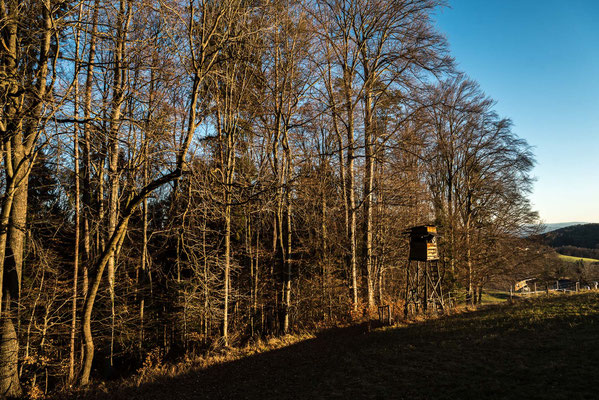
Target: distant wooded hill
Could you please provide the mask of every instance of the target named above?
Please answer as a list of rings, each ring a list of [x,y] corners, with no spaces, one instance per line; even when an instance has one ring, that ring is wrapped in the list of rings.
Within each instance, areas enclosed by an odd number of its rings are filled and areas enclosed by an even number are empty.
[[[588,224],[588,222],[564,222],[560,223],[548,223],[543,225],[543,228],[542,233],[545,233],[557,230],[563,228],[575,225],[579,225]]]
[[[572,256],[599,259],[599,223],[584,224],[569,226],[555,230],[536,236],[543,243],[556,249],[559,253]]]

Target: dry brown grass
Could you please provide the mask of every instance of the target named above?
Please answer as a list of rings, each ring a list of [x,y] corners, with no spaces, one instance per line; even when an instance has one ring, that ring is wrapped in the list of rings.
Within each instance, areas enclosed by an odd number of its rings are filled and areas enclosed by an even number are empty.
[[[196,373],[214,366],[236,361],[244,358],[280,349],[307,340],[315,338],[314,333],[302,332],[278,337],[258,338],[241,347],[222,347],[211,350],[201,356],[191,357],[187,356],[183,359],[176,362],[164,362],[160,348],[155,348],[147,353],[143,363],[134,376],[123,379],[107,382],[97,382],[84,389],[74,388],[67,392],[55,394],[55,398],[98,398],[109,397],[117,392],[192,373]]]
[[[326,334],[333,331],[333,335],[346,330],[353,331],[357,330],[372,331],[381,331],[400,328],[422,323],[444,317],[443,315],[431,314],[427,315],[417,314],[404,319],[397,311],[394,316],[394,323],[390,326],[378,326],[376,319],[378,315],[376,310],[360,309],[346,321],[335,321],[333,326],[326,324],[315,328],[314,332],[298,332],[279,337],[257,338],[240,347],[216,347],[201,355],[192,357],[188,356],[175,362],[165,362],[160,348],[156,347],[147,353],[142,366],[138,369],[134,375],[126,378],[105,382],[96,382],[84,389],[73,389],[68,392],[56,394],[57,398],[95,398],[110,397],[116,392],[126,391],[138,387],[166,381],[170,379],[200,372],[215,366],[237,361],[249,357],[282,349],[309,340],[314,339],[320,334]],[[445,314],[454,315],[474,311],[478,307],[460,305],[447,310]],[[396,310],[403,310],[402,304],[395,304]]]

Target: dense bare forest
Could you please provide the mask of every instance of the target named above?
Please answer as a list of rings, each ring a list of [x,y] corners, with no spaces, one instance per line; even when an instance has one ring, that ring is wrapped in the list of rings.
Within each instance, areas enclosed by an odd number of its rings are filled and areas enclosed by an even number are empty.
[[[18,396],[38,384],[49,390],[89,382],[91,378],[128,374],[153,350],[176,356],[197,353],[208,347],[236,345],[249,338],[315,328],[365,315],[379,304],[401,303],[407,255],[406,227],[432,222],[439,227],[444,288],[465,293],[475,303],[486,284],[520,267],[528,249],[518,243],[537,218],[527,199],[534,161],[530,146],[512,131],[511,121],[494,112],[494,103],[475,82],[456,69],[445,39],[435,28],[434,15],[444,3],[436,0],[320,0],[316,1],[174,0],[0,0],[0,83],[2,159],[0,226],[0,287],[2,292],[0,366],[0,395]]]

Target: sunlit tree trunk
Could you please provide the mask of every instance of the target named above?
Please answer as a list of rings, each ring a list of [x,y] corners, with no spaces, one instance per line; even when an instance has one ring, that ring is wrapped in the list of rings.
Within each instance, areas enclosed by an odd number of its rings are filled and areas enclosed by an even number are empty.
[[[115,231],[119,212],[119,197],[120,177],[118,166],[120,152],[119,125],[121,117],[121,109],[125,94],[124,81],[125,68],[124,61],[128,28],[131,16],[131,7],[128,0],[121,0],[119,4],[119,10],[117,15],[116,40],[113,52],[114,57],[113,63],[112,101],[109,122],[109,162],[108,166],[109,188],[108,225],[107,236],[111,237]],[[117,246],[109,257],[107,270],[111,308],[111,330],[110,353],[109,357],[111,366],[113,365],[115,318],[115,263],[119,247]]]
[[[285,129],[283,140],[284,151],[285,155],[285,203],[285,235],[284,240],[285,250],[282,252],[283,256],[285,273],[284,286],[284,304],[283,333],[286,334],[289,330],[291,302],[291,287],[292,267],[291,263],[292,239],[292,220],[291,216],[292,211],[291,200],[291,181],[292,163],[287,130]]]
[[[82,297],[84,302],[87,295],[89,281],[89,272],[88,267],[92,260],[91,245],[91,225],[93,220],[92,199],[92,163],[91,140],[91,125],[90,121],[92,113],[92,94],[94,79],[94,68],[96,53],[97,30],[99,7],[99,0],[95,0],[93,7],[91,25],[91,31],[88,38],[89,44],[89,48],[87,62],[85,88],[83,103],[83,116],[84,116],[82,149],[83,173],[83,244],[85,257],[85,261],[83,265],[83,278]]]
[[[28,192],[28,184],[29,176],[35,160],[39,125],[41,120],[47,91],[48,64],[53,27],[50,0],[44,0],[41,10],[39,45],[39,51],[37,55],[37,67],[34,76],[30,78],[31,104],[26,108],[23,103],[25,95],[16,96],[16,100],[7,106],[7,118],[2,121],[7,189],[1,217],[3,224],[0,239],[2,266],[0,270],[6,278],[2,283],[3,302],[0,354],[0,395],[18,397],[21,393],[18,372],[18,339],[14,324],[19,315],[18,308],[20,297],[27,216]],[[8,46],[2,50],[4,62],[3,69],[9,78],[8,82],[17,90],[17,82],[12,80],[21,74],[17,70],[18,42],[20,13],[29,10],[22,10],[16,3],[0,1],[0,16],[3,20],[2,33]]]
[[[356,239],[357,223],[357,213],[355,195],[355,167],[354,169],[355,158],[354,153],[355,149],[354,126],[354,112],[353,99],[351,98],[353,73],[344,68],[344,85],[347,119],[347,157],[346,176],[347,182],[346,186],[347,190],[349,225],[348,229],[349,233],[349,242],[350,250],[349,263],[351,274],[352,302],[354,311],[356,311],[358,306],[357,247]]]
[[[372,256],[373,223],[372,219],[373,215],[372,210],[374,167],[373,134],[372,119],[372,102],[369,84],[367,82],[364,95],[364,115],[365,113],[364,126],[365,158],[364,191],[364,220],[363,233],[364,237],[363,241],[364,261],[365,267],[367,274],[367,298],[368,306],[371,310],[375,305],[375,284],[376,280]],[[368,79],[368,67],[365,65],[365,74]]]
[[[68,381],[71,385],[74,381],[75,369],[75,363],[77,319],[77,304],[78,284],[79,270],[80,236],[80,171],[79,164],[80,160],[79,155],[79,125],[75,122],[73,136],[73,165],[75,185],[74,202],[75,213],[74,220],[75,227],[74,240],[73,273],[72,295],[71,318],[70,346],[69,357],[69,366]],[[75,52],[74,97],[74,116],[77,121],[79,117],[79,84],[78,80],[79,64],[80,38],[80,26],[76,25],[75,43],[76,47]],[[82,3],[79,8],[78,19],[82,19]]]

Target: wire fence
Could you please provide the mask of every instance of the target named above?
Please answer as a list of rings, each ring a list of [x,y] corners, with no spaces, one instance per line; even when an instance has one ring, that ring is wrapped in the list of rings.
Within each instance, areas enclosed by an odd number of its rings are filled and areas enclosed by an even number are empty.
[[[494,299],[490,300],[484,300],[483,294],[489,295],[486,291],[477,294],[478,297],[475,303],[467,296],[465,291],[450,291],[439,293],[437,297],[432,297],[427,300],[426,307],[423,299],[419,299],[416,303],[410,303],[408,308],[402,300],[396,303],[384,304],[378,306],[378,314],[374,318],[378,317],[378,322],[383,325],[391,325],[393,322],[402,320],[408,315],[439,314],[446,314],[451,313],[453,308],[461,305],[478,304],[485,304],[489,302],[508,301],[520,298],[562,293],[571,293],[587,291],[595,291],[599,290],[599,282],[583,283],[578,281],[562,280],[547,282],[531,282],[530,278],[529,284],[516,291],[512,285],[507,291],[502,291],[496,290],[491,292]]]
[[[568,293],[592,290],[596,290],[599,289],[599,282],[592,282],[591,284],[583,283],[578,281],[558,280],[553,282],[539,283],[535,283],[531,286],[527,286],[517,291],[514,290],[512,286],[510,289],[510,297],[518,296],[520,297],[525,296],[537,296],[543,294],[549,294],[550,292],[557,293]]]

